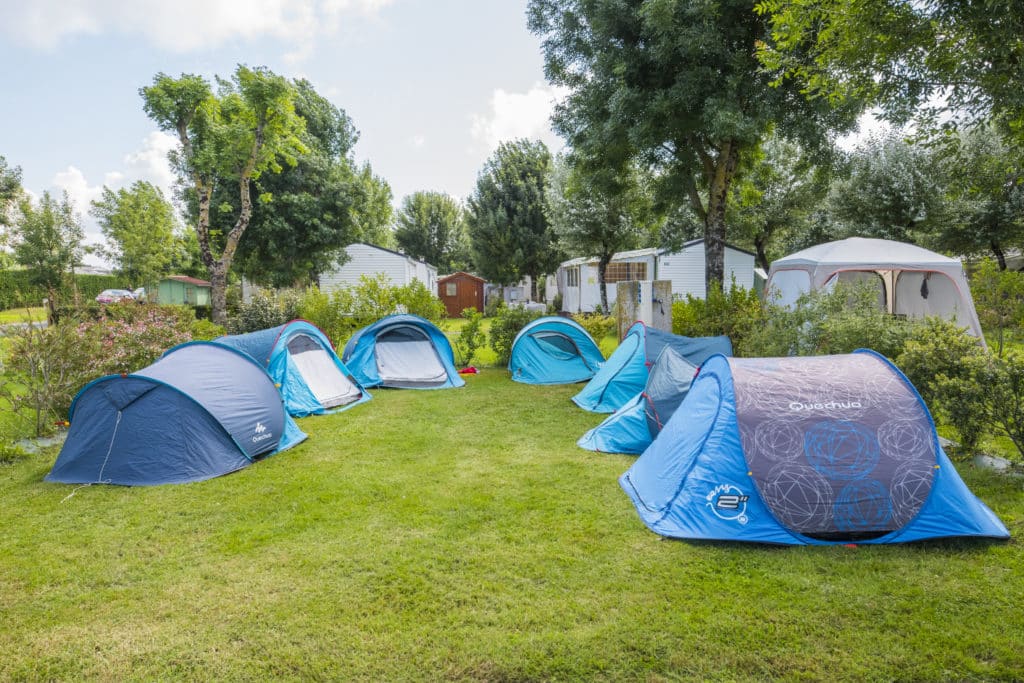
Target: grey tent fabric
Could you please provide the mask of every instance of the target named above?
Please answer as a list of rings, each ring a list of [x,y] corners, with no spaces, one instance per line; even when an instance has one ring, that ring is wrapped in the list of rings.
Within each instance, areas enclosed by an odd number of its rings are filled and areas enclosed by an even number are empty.
[[[331,354],[318,342],[308,335],[298,334],[289,340],[287,346],[293,362],[316,399],[326,409],[347,405],[363,397],[363,392],[353,379],[339,371]]]
[[[652,439],[656,437],[683,400],[688,392],[698,367],[688,361],[671,346],[666,346],[653,365],[644,391],[645,401],[645,413],[650,434]]]
[[[377,369],[385,387],[404,388],[439,386],[448,382],[448,374],[428,335],[413,325],[396,325],[377,336],[376,349]]]

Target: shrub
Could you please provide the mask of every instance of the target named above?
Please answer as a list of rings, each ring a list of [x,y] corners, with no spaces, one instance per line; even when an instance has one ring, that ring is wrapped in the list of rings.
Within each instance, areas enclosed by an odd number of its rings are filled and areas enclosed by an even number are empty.
[[[600,344],[601,340],[609,336],[617,336],[617,323],[615,317],[608,315],[604,315],[597,313],[590,314],[575,314],[571,317],[583,327],[596,343]]]
[[[462,316],[466,321],[453,345],[461,364],[468,365],[472,363],[477,350],[485,344],[486,338],[482,328],[483,315],[473,307],[462,310]]]
[[[730,337],[736,355],[754,355],[746,353],[747,338],[756,330],[763,326],[765,314],[756,291],[738,286],[734,277],[727,291],[713,286],[704,300],[688,295],[685,300],[673,302],[672,321],[673,332],[687,337],[699,337],[723,335]]]
[[[299,316],[317,326],[332,342],[337,347],[353,333],[357,328],[355,321],[331,295],[315,287],[307,289],[301,300],[299,307]]]
[[[207,319],[197,319],[190,325],[190,335],[193,340],[213,340],[225,335],[226,331],[224,327],[216,324]]]
[[[1006,330],[1015,331],[1019,329],[1024,318],[1024,274],[1016,271],[1001,271],[996,264],[989,259],[985,259],[971,278],[971,287],[975,305],[981,324],[987,333],[995,333],[996,339],[997,355],[1002,357]]]
[[[927,404],[931,405],[948,392],[939,390],[934,384],[935,377],[943,376],[951,380],[968,379],[972,372],[964,362],[966,358],[987,356],[977,339],[952,322],[936,318],[929,318],[915,326],[905,343],[903,351],[895,358],[895,362],[914,385]]]
[[[975,363],[981,372],[976,378],[978,389],[988,398],[984,403],[986,410],[985,418],[987,423],[995,427],[996,431],[1008,437],[1018,450],[1018,456],[1024,456],[1024,356],[1017,352],[1011,352],[1001,358],[996,358],[986,365]]]
[[[254,293],[249,302],[239,304],[237,314],[228,321],[228,329],[231,334],[241,334],[279,326],[299,317],[300,304],[302,300],[302,293],[294,290],[283,290],[277,293],[267,290],[259,290]]]
[[[760,356],[814,355],[848,353],[859,348],[870,348],[889,358],[896,358],[902,351],[907,340],[916,328],[916,323],[889,314],[879,308],[876,289],[866,285],[851,285],[839,284],[832,292],[816,291],[801,297],[792,309],[769,305],[764,306],[764,319],[744,331],[742,355]]]
[[[496,307],[489,334],[490,344],[497,356],[496,364],[500,366],[508,365],[513,341],[520,330],[533,320],[542,316],[539,312],[534,312],[522,307],[508,307],[503,304]]]

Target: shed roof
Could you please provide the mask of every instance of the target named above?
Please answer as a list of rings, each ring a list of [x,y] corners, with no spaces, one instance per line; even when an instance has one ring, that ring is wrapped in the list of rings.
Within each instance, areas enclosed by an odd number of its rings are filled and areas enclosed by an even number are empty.
[[[487,282],[482,278],[464,271],[457,271],[457,272],[437,278],[439,283],[458,277],[469,278],[477,281],[481,283]]]
[[[207,287],[212,287],[211,283],[197,278],[181,275],[172,275],[164,278],[166,280],[170,280],[196,286]]]

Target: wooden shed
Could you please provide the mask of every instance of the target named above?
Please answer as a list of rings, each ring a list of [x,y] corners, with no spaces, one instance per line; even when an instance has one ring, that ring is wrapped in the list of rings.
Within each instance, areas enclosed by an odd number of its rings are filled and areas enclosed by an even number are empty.
[[[173,275],[166,277],[159,282],[155,301],[161,304],[172,304],[198,306],[211,306],[211,283],[200,279],[181,275]]]
[[[463,310],[470,307],[482,312],[484,308],[484,290],[485,280],[481,278],[465,272],[460,271],[438,279],[438,295],[445,306],[449,317],[460,317]]]

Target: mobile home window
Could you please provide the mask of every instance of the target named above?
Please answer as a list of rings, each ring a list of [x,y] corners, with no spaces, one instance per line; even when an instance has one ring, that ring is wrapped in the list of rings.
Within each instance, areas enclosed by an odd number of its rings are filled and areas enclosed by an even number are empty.
[[[647,279],[647,262],[612,262],[607,265],[605,273],[605,282],[608,284],[623,281],[641,281]]]
[[[571,267],[566,269],[566,285],[569,287],[579,287],[579,267]]]

